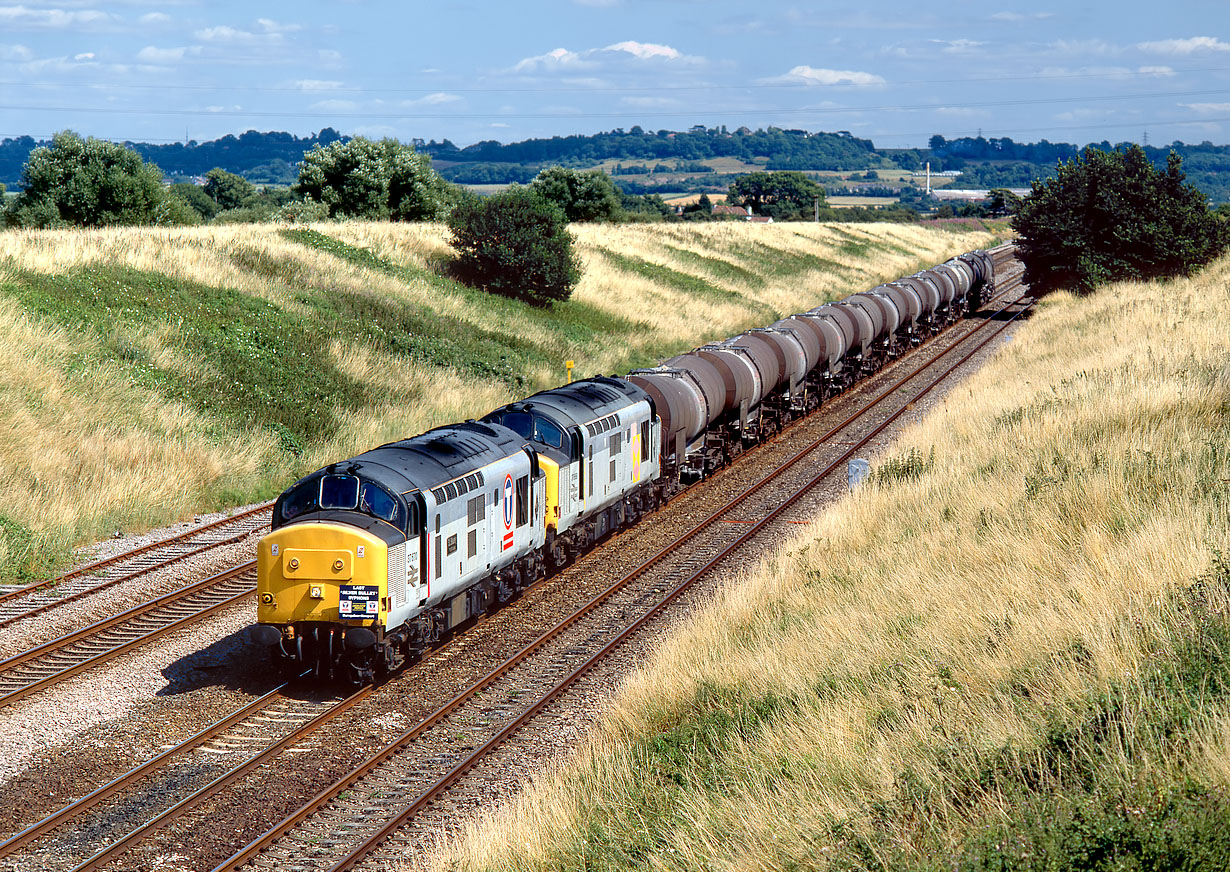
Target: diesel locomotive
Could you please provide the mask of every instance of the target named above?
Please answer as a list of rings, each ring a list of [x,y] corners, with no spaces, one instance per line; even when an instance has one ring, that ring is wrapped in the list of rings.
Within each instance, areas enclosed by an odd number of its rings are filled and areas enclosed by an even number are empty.
[[[449,425],[333,463],[297,481],[274,502],[271,532],[259,542],[256,639],[268,645],[279,662],[361,684],[414,658],[458,625],[513,598],[521,589],[571,561],[609,533],[635,523],[690,483],[706,476],[892,358],[980,306],[995,281],[995,262],[988,251],[974,251],[922,272],[703,347],[623,378],[599,376],[551,389],[494,410],[481,419]]]

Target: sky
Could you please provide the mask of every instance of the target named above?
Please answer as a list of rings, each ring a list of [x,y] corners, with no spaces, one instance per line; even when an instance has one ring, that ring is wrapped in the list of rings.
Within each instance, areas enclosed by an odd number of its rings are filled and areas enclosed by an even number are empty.
[[[1223,0],[1066,0],[922,3],[894,0],[830,3],[715,0],[518,0],[514,2],[335,2],[81,0],[0,2],[0,138],[27,135],[42,139],[64,128],[102,138],[146,142],[203,141],[251,130],[286,130],[302,137],[329,126],[346,135],[453,140],[457,145],[628,128],[683,130],[693,125],[845,131],[887,147],[924,147],[933,134],[1076,142],[1230,142],[1230,4]]]

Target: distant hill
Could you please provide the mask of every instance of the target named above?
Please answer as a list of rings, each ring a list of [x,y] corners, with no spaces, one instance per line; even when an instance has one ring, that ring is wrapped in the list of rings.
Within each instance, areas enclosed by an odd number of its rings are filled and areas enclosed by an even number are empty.
[[[1074,158],[1082,147],[1068,143],[1018,143],[1008,138],[931,138],[928,149],[877,149],[872,141],[844,132],[819,132],[771,127],[758,130],[697,125],[683,131],[649,131],[637,126],[584,135],[561,136],[503,143],[491,139],[460,148],[450,141],[412,140],[419,150],[430,155],[443,177],[465,185],[500,185],[529,182],[544,166],[604,167],[628,193],[724,191],[736,175],[754,170],[795,170],[817,173],[921,170],[928,161],[933,171],[960,170],[962,188],[1027,187],[1033,179],[1052,176],[1056,162]],[[218,166],[260,184],[289,184],[296,179],[299,160],[312,147],[350,138],[329,127],[303,138],[284,132],[248,132],[211,141],[163,144],[126,143],[175,179],[190,179]],[[1171,149],[1183,156],[1188,179],[1215,202],[1230,202],[1230,146],[1175,143],[1161,147],[1145,146],[1146,154],[1162,167]],[[15,188],[30,150],[42,144],[27,136],[0,140],[0,182]],[[1106,149],[1114,148],[1108,141],[1093,145]]]

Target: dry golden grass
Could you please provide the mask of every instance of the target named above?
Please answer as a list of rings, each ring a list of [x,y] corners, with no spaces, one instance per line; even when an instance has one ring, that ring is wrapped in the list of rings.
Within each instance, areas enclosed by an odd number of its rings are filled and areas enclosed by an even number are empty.
[[[563,381],[564,360],[576,359],[578,376],[608,372],[763,323],[770,312],[791,313],[992,241],[989,235],[881,225],[672,226],[660,225],[576,226],[585,274],[573,300],[625,329],[587,333],[563,326],[550,315],[465,292],[441,279],[437,270],[449,251],[442,225],[353,223],[315,225],[314,230],[375,254],[388,268],[361,265],[288,238],[274,225],[0,232],[0,288],[30,273],[59,276],[87,267],[121,267],[163,275],[186,286],[237,290],[305,319],[313,316],[302,292],[368,297],[414,307],[538,349],[541,362],[530,365],[526,383],[543,388]],[[0,478],[0,515],[57,543],[79,543],[110,532],[164,523],[229,498],[248,498],[272,491],[309,467],[450,421],[477,416],[511,398],[509,386],[339,339],[326,351],[342,372],[376,389],[380,400],[358,409],[333,409],[339,426],[297,458],[287,454],[267,428],[236,426],[164,397],[128,374],[103,341],[30,319],[6,296],[0,325],[4,476]],[[200,379],[215,373],[210,362],[194,356],[183,340],[185,324],[169,319],[110,340],[141,349],[156,366]],[[708,292],[619,268],[612,256],[672,270]],[[832,264],[812,270],[807,257]]]
[[[1212,550],[1230,553],[1230,465],[1226,447],[1230,386],[1224,326],[1230,316],[1230,258],[1195,278],[1164,285],[1118,285],[1087,299],[1053,295],[987,366],[900,439],[905,462],[883,464],[884,476],[821,516],[757,570],[726,585],[716,601],[689,620],[629,679],[595,737],[563,771],[545,778],[443,855],[440,864],[465,869],[616,868],[624,862],[661,870],[822,868],[853,840],[909,864],[943,863],[928,850],[956,851],[973,826],[1015,819],[1005,797],[976,782],[953,784],[954,774],[981,772],[1002,748],[1037,749],[1052,724],[1078,721],[1107,687],[1127,687],[1127,721],[1147,701],[1131,699],[1134,677],[1170,644],[1183,621],[1170,594],[1208,570]],[[1130,774],[1141,760],[1191,773],[1203,783],[1230,784],[1230,711],[1212,701],[1196,721],[1191,751],[1131,746],[1131,729],[1099,748],[1111,768]],[[894,808],[903,784],[919,784],[932,818],[877,817],[876,809]],[[678,742],[683,763],[673,770],[661,742]],[[749,718],[744,730],[713,719],[723,712]],[[716,751],[706,755],[707,728],[717,729]],[[754,716],[757,704],[789,716]]]

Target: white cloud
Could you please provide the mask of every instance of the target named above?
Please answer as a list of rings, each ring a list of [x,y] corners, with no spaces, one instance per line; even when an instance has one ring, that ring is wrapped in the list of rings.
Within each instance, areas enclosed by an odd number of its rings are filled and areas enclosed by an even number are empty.
[[[643,96],[645,97],[625,97],[621,98],[620,102],[625,105],[641,108],[654,108],[673,107],[681,105],[681,101],[673,98]]]
[[[1098,56],[1118,55],[1122,53],[1122,49],[1103,40],[1097,39],[1087,40],[1060,40],[1050,43],[1048,48],[1055,53],[1084,57],[1093,55]]]
[[[265,34],[284,34],[298,31],[302,29],[302,25],[293,25],[281,24],[271,19],[265,18],[259,18],[256,22],[258,29]]]
[[[106,13],[95,10],[70,11],[62,9],[32,9],[23,5],[0,7],[0,23],[8,27],[21,28],[71,29],[95,27],[112,22],[114,17]]]
[[[1168,66],[1160,65],[1147,65],[1139,67],[1137,72],[1143,75],[1158,77],[1171,77],[1176,75],[1174,69]]]
[[[1181,103],[1180,106],[1204,115],[1211,114],[1230,113],[1230,103]]]
[[[531,72],[541,69],[554,69],[580,66],[584,64],[579,54],[560,47],[542,55],[524,58],[512,67],[513,72]]]
[[[663,45],[650,43],[642,43],[634,41],[625,41],[606,47],[605,51],[618,51],[630,54],[639,59],[662,58],[676,60],[682,57],[679,51],[671,47]]]
[[[990,113],[983,109],[979,109],[966,107],[940,107],[934,110],[936,115],[952,118],[966,119],[971,118],[990,117]]]
[[[31,60],[34,56],[33,52],[28,47],[15,44],[8,45],[4,44],[0,44],[0,61],[17,62],[25,62]]]
[[[1054,13],[1046,12],[1037,12],[1025,13],[1010,11],[997,12],[991,16],[991,20],[1000,22],[1017,23],[1028,21],[1036,21],[1048,19],[1054,17]]]
[[[626,40],[601,48],[594,48],[581,51],[571,51],[561,47],[542,55],[524,58],[511,68],[512,72],[524,73],[586,70],[621,62],[682,64],[689,65],[704,63],[703,58],[685,55],[668,45]]]
[[[86,52],[84,53],[80,53],[73,56],[73,61],[84,62],[93,61],[96,57],[94,53],[90,52]]]
[[[170,24],[173,20],[169,15],[159,12],[152,12],[141,16],[137,21],[144,26],[158,26]]]
[[[959,39],[950,41],[938,40],[931,41],[943,45],[941,51],[948,54],[966,54],[971,53],[987,44],[986,43],[967,39]]]
[[[489,124],[489,127],[496,128],[511,128],[511,125],[503,122],[493,122]]]
[[[885,84],[886,80],[881,76],[866,72],[815,68],[805,65],[794,66],[786,75],[759,80],[763,83],[791,83],[816,86],[852,85],[858,87],[871,87]]]
[[[305,79],[294,82],[294,87],[300,90],[307,91],[322,91],[335,90],[341,88],[343,83],[339,81],[308,79]]]
[[[201,52],[201,46],[185,46],[170,48],[160,48],[153,46],[146,46],[137,53],[136,59],[144,63],[153,64],[169,64],[181,61],[187,56],[198,56]]]
[[[206,106],[204,111],[211,113],[217,113],[238,112],[242,111],[243,106],[236,104],[229,106],[214,105]]]
[[[402,105],[407,107],[426,106],[439,106],[462,101],[463,98],[458,95],[439,92],[426,95],[423,97],[411,100],[402,101]]]
[[[272,19],[262,18],[256,21],[254,30],[242,30],[225,24],[201,29],[195,32],[196,38],[209,42],[224,44],[249,45],[264,45],[281,44],[287,34],[302,30],[301,26],[280,24]]]
[[[1201,36],[1185,39],[1172,39],[1150,42],[1139,43],[1137,47],[1144,51],[1155,53],[1173,55],[1188,55],[1196,53],[1211,51],[1225,52],[1230,50],[1230,43],[1226,43],[1215,37]]]
[[[311,104],[309,108],[313,110],[331,112],[347,112],[356,110],[360,108],[358,103],[349,100],[335,99],[321,101]]]

